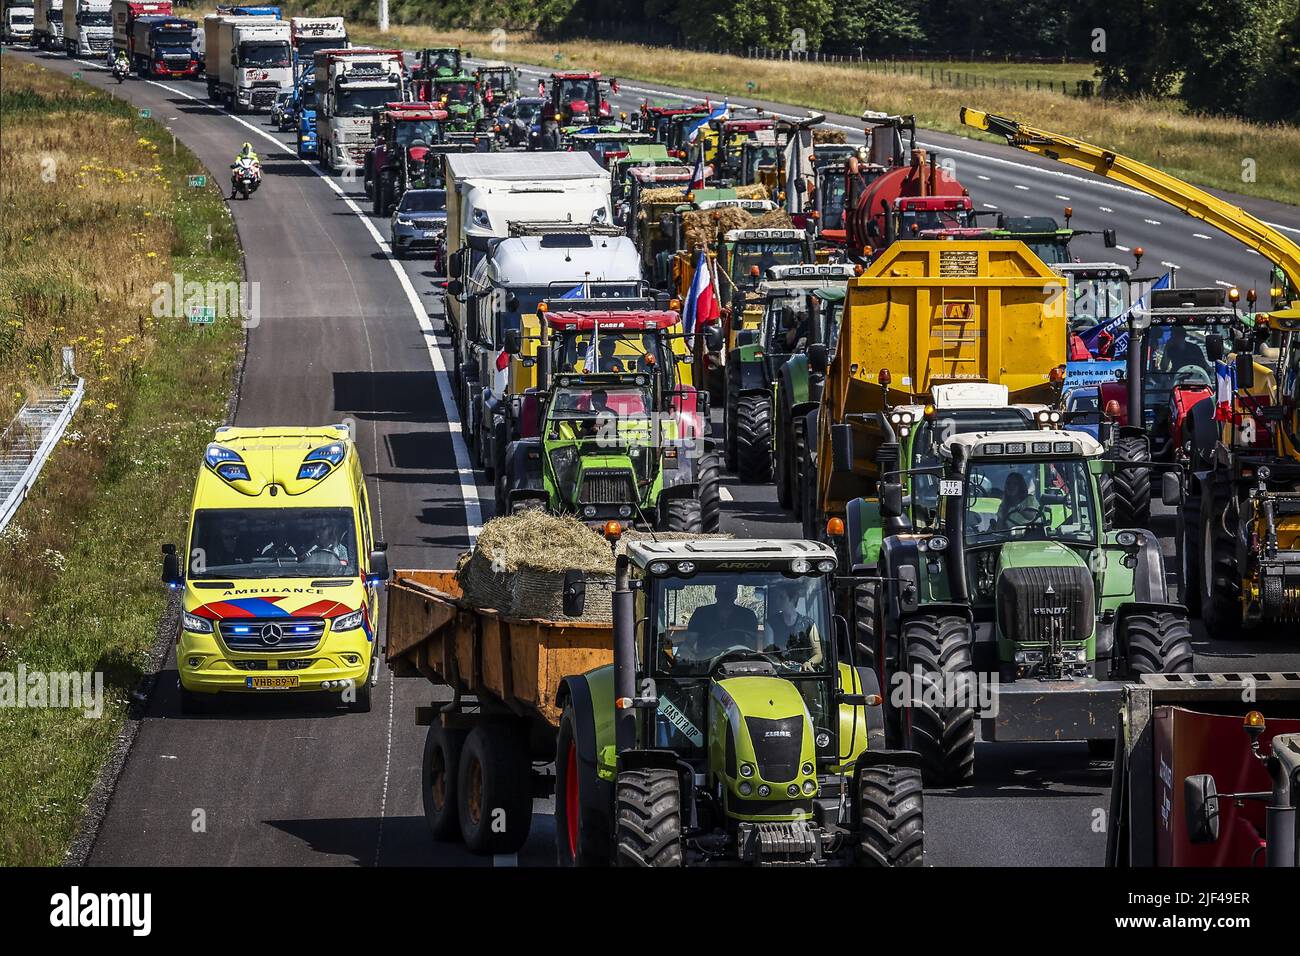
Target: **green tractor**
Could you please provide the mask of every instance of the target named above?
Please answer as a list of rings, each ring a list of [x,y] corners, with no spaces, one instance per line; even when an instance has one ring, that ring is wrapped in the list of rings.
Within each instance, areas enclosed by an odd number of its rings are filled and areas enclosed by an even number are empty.
[[[1085,433],[1052,427],[952,434],[938,442],[938,462],[885,473],[878,498],[850,509],[845,522],[851,556],[856,642],[860,656],[870,661],[887,696],[886,722],[890,739],[920,754],[927,784],[952,785],[968,781],[974,773],[976,721],[984,742],[1086,741],[1099,752],[1113,745],[1124,683],[1146,674],[1191,673],[1193,661],[1187,609],[1171,600],[1158,538],[1148,530],[1106,530],[1100,477],[1115,466],[1104,445]],[[853,432],[840,431],[834,454],[846,464]],[[889,416],[900,432],[912,426],[896,408]]]
[[[843,296],[845,283],[854,276],[854,267],[844,264],[772,266],[753,296],[762,313],[757,326],[738,330],[725,362],[725,451],[727,468],[745,482],[766,482],[772,476],[774,429],[774,394],[783,366],[810,343],[823,341],[825,336],[811,325],[826,317],[816,293],[826,290]]]
[[[431,81],[431,101],[449,114],[444,126],[449,133],[471,134],[478,132],[484,120],[484,107],[477,81],[473,75],[461,74],[438,76]]]
[[[556,700],[562,708],[556,749],[556,839],[559,864],[673,867],[709,864],[919,866],[924,862],[922,789],[917,755],[884,750],[881,698],[872,671],[855,667],[844,621],[832,616],[833,553],[821,543],[782,540],[651,540],[629,541],[616,561],[613,664],[562,681]]]

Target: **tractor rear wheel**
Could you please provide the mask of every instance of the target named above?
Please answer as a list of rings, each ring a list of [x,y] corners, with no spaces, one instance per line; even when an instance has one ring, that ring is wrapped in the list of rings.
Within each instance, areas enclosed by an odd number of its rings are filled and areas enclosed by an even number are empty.
[[[421,770],[423,811],[433,840],[443,842],[459,842],[461,835],[459,822],[456,784],[465,731],[445,727],[435,720],[429,727],[425,743]]]
[[[881,765],[863,768],[859,775],[858,829],[859,839],[856,849],[857,863],[862,866],[892,867],[924,866],[923,790],[921,773],[912,768]]]
[[[722,480],[722,464],[717,455],[707,454],[701,459],[698,476],[702,528],[704,533],[718,533],[720,529],[722,502],[721,496]]]
[[[555,817],[557,861],[561,867],[584,866],[607,866],[610,859],[610,842],[604,820],[590,820],[584,813],[583,804],[584,786],[594,786],[594,780],[584,780],[584,771],[577,755],[576,723],[571,706],[566,706],[562,714],[557,735],[556,766]]]
[[[532,802],[531,787],[531,763],[523,734],[512,722],[490,721],[477,725],[466,738],[460,757],[457,785],[457,799],[460,827],[468,849],[479,855],[514,854],[526,842],[531,825]]]
[[[1133,612],[1124,617],[1125,639],[1130,675],[1193,673],[1193,657],[1190,624],[1184,615],[1164,611]]]
[[[696,534],[703,533],[704,528],[701,501],[695,498],[672,499],[664,504],[660,530],[672,532],[682,532]]]
[[[749,394],[740,397],[736,405],[737,471],[741,481],[749,483],[760,483],[768,481],[771,477],[772,433],[770,398],[764,394]]]
[[[1241,611],[1242,571],[1237,562],[1237,541],[1240,518],[1239,502],[1231,487],[1222,482],[1213,482],[1207,486],[1208,494],[1202,494],[1200,521],[1200,561],[1201,611],[1207,631],[1219,637],[1230,638],[1239,636],[1242,624]]]
[[[913,682],[901,716],[905,748],[918,752],[922,758],[926,783],[930,785],[952,785],[969,781],[973,775],[975,751],[974,711],[967,701],[951,701],[951,695],[968,688],[967,682],[973,680],[972,643],[969,622],[957,616],[924,615],[904,622],[901,633],[902,661],[908,682]]]
[[[1127,463],[1149,464],[1150,454],[1146,441],[1141,438],[1131,436],[1119,438],[1114,447],[1117,466],[1112,476],[1114,495],[1113,528],[1144,528],[1149,525],[1151,513],[1151,472],[1149,467],[1126,466]]]
[[[675,770],[661,768],[620,771],[615,782],[616,820],[615,824],[617,865],[631,867],[678,867],[683,865],[681,796],[679,779]]]

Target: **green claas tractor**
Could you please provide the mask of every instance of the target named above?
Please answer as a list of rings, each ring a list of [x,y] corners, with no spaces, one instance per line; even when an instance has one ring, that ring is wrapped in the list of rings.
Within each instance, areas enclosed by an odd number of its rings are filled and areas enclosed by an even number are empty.
[[[702,477],[716,481],[716,470],[706,475],[703,436],[697,413],[681,411],[673,405],[678,396],[664,391],[657,376],[646,372],[625,373],[557,374],[538,404],[538,435],[513,441],[507,449],[507,476],[502,496],[510,510],[542,506],[552,513],[570,514],[595,527],[613,520],[657,530],[699,533],[716,530],[716,516],[706,525],[705,502],[717,497],[717,491],[701,485]]]
[[[881,700],[873,672],[855,667],[844,622],[831,614],[835,556],[824,544],[789,540],[628,541],[617,559],[613,600],[614,664],[563,679],[556,698],[562,710],[556,742],[556,842],[560,865],[680,866],[713,864],[923,866],[922,792],[917,755],[884,750]]]
[[[938,463],[885,474],[878,502],[847,516],[847,535],[858,538],[853,568],[871,569],[855,587],[856,641],[861,658],[871,660],[887,698],[886,720],[890,739],[919,753],[928,783],[950,785],[970,780],[974,770],[976,719],[985,742],[1085,740],[1100,750],[1112,746],[1124,683],[1149,673],[1191,673],[1193,663],[1187,608],[1171,602],[1159,540],[1148,530],[1106,530],[1099,477],[1114,466],[1101,442],[1081,432],[1041,427],[1036,429],[958,433],[938,442]],[[851,432],[841,432],[834,454],[844,457]],[[905,499],[899,477],[907,477],[910,495]],[[896,427],[908,428],[900,412]]]
[[[727,467],[745,482],[766,482],[772,475],[774,427],[774,390],[783,366],[797,353],[824,337],[811,329],[811,322],[825,315],[814,305],[816,292],[826,289],[842,291],[846,282],[854,275],[854,267],[844,264],[771,266],[752,297],[762,316],[756,326],[739,330],[725,361],[725,447]]]

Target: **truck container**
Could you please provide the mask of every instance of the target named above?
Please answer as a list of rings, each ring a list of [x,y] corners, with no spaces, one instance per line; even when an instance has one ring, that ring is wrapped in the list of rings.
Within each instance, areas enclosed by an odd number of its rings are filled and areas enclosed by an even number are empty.
[[[299,17],[290,17],[292,45],[296,62],[303,64],[313,64],[315,53],[320,50],[348,48],[349,44],[346,28],[342,17]]]
[[[63,0],[36,0],[33,6],[34,18],[32,43],[39,48],[49,50],[61,50],[63,46]]]
[[[1297,865],[1297,807],[1300,803],[1300,676],[1294,672],[1253,672],[1144,675],[1139,683],[1125,687],[1116,739],[1107,834],[1106,865],[1122,867],[1232,867]]]
[[[95,55],[107,57],[110,53],[113,35],[110,0],[65,0],[63,11],[64,35],[63,41],[65,51],[69,56],[80,57]]]
[[[536,772],[534,765],[553,761],[562,710],[561,681],[613,662],[613,624],[516,617],[474,606],[465,599],[454,570],[396,570],[389,581],[386,620],[386,658],[395,677],[421,677],[452,691],[451,701],[417,708],[417,724],[429,727],[422,764],[421,789],[426,820],[435,839],[451,839],[461,834],[474,852],[508,852],[522,845],[530,829],[532,794],[549,792],[555,777]],[[493,837],[471,795],[477,793],[491,806],[506,798],[505,831]],[[505,836],[512,846],[490,846]],[[472,750],[465,747],[470,733],[476,738]]]
[[[173,4],[168,0],[150,0],[150,2],[137,2],[137,0],[111,0],[110,14],[113,31],[111,57],[119,51],[125,51],[133,66],[138,69],[135,51],[135,40],[134,23],[141,17],[169,16],[173,15]]]
[[[897,243],[885,249],[859,277],[850,280],[835,354],[827,369],[816,425],[806,432],[816,444],[816,510],[823,517],[843,514],[845,500],[873,493],[883,465],[877,453],[889,440],[889,423],[880,422],[880,413],[893,405],[927,406],[932,385],[983,382],[1006,385],[1010,403],[1055,402],[1057,393],[1053,370],[1062,369],[1066,354],[1065,309],[1051,309],[1062,279],[1017,241],[980,241],[934,240]],[[853,458],[850,469],[831,468],[833,425],[851,426]]]
[[[195,21],[167,16],[152,16],[136,18],[132,26],[132,43],[129,54],[134,68],[140,75],[155,77],[194,77],[198,71],[198,60],[193,51],[197,25]]]
[[[320,166],[330,171],[362,167],[373,144],[372,117],[388,103],[405,99],[404,61],[401,51],[369,48],[317,50],[314,69],[317,105],[317,153]]]
[[[278,92],[291,90],[293,81],[289,23],[264,16],[234,16],[208,15],[204,21],[206,69],[209,98],[224,103],[233,112],[269,112]]]

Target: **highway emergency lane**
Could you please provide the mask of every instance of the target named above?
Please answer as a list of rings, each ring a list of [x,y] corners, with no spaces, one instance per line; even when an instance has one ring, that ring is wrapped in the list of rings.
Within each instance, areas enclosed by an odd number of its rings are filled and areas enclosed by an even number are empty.
[[[151,111],[211,169],[219,187],[228,188],[227,167],[243,142],[252,142],[264,162],[263,184],[250,200],[230,203],[246,256],[247,280],[258,284],[260,313],[250,335],[236,418],[238,425],[351,421],[366,468],[378,536],[389,541],[392,566],[452,566],[468,539],[461,475],[429,345],[443,342],[439,300],[421,262],[399,265],[425,313],[428,332],[422,329],[403,283],[363,220],[341,194],[352,187],[331,177],[339,192],[297,158],[262,116],[231,117],[208,107],[200,83],[130,81],[119,86],[96,64],[36,54],[37,62],[64,73],[79,71],[84,79]],[[414,708],[429,701],[424,681],[395,682],[381,665],[372,712],[362,716],[324,707],[304,708],[302,699],[251,701],[213,717],[190,719],[179,716],[174,665],[169,660],[104,820],[90,861],[95,864],[266,864],[483,863],[456,848],[434,849],[425,831],[417,785],[424,731],[414,726]],[[551,860],[550,835],[543,823],[523,859]]]

